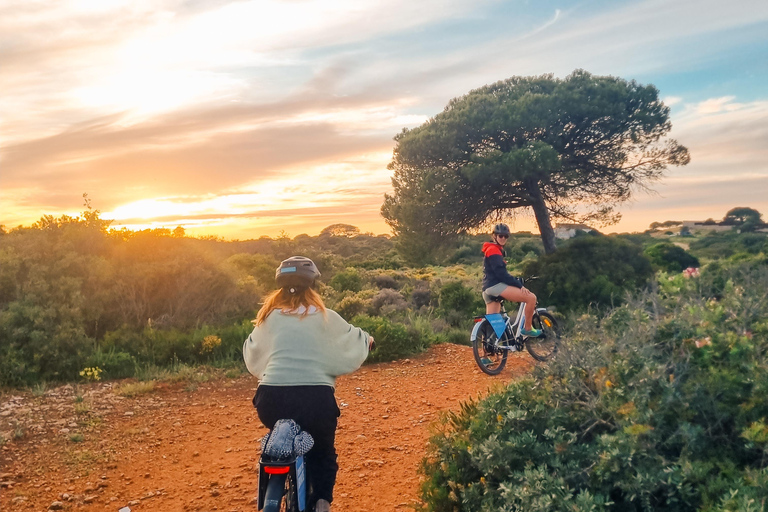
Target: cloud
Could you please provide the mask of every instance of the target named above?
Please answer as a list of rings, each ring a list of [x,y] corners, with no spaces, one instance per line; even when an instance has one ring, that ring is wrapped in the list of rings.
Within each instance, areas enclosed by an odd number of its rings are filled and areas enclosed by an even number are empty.
[[[579,67],[629,78],[699,68],[736,42],[745,29],[768,21],[768,3],[752,0],[728,4],[712,0],[640,1],[620,4],[584,3],[562,10],[490,1],[450,0],[301,1],[66,0],[51,2],[8,1],[0,5],[0,45],[3,49],[3,65],[0,69],[0,198],[4,222],[11,223],[42,210],[54,212],[78,207],[82,192],[88,192],[100,209],[111,211],[140,197],[200,205],[194,221],[214,223],[226,218],[245,229],[246,219],[273,219],[275,225],[289,220],[285,209],[262,206],[230,212],[219,204],[219,217],[203,208],[212,197],[241,198],[289,173],[305,171],[328,182],[338,177],[321,171],[323,164],[346,165],[362,154],[391,154],[392,136],[405,126],[416,126],[442,109],[451,98],[508,76],[553,72],[561,76]],[[685,90],[664,99],[673,109],[674,136],[691,149],[693,164],[670,172],[665,193],[687,186],[691,190],[723,170],[746,179],[764,172],[766,129],[765,105],[740,99],[738,91],[725,90],[702,102],[686,102]],[[377,215],[381,195],[388,185],[387,158],[378,159],[375,170],[367,160],[360,165],[377,184],[367,196],[362,186],[322,190],[327,196],[312,206],[318,219],[339,206],[334,201],[344,197],[358,209]],[[508,26],[495,18],[500,11],[511,21],[528,20]],[[303,198],[301,188],[289,190]]]
[[[625,231],[645,229],[653,220],[704,220],[708,218],[721,219],[725,212],[736,206],[746,205],[768,214],[768,147],[765,143],[768,138],[768,101],[737,103],[732,97],[714,98],[690,104],[683,103],[681,112],[672,116],[673,129],[672,134],[677,140],[689,148],[692,162],[686,167],[670,169],[665,179],[654,185],[655,195],[639,194],[632,202],[620,209],[625,213],[624,220],[610,230]]]
[[[312,75],[318,62],[307,60],[301,53],[310,49],[351,44],[382,35],[400,32],[448,18],[460,17],[486,2],[464,0],[411,2],[406,0],[359,2],[351,0],[321,0],[294,2],[267,0],[216,3],[207,8],[191,8],[176,0],[159,1],[109,2],[105,6],[74,1],[32,3],[15,1],[0,10],[0,47],[4,48],[3,66],[0,70],[0,85],[4,92],[0,102],[4,115],[0,123],[0,133],[5,141],[17,141],[52,133],[71,122],[128,110],[139,119],[188,106],[239,99],[251,102],[255,93],[258,103],[273,102],[296,92],[307,77]]]

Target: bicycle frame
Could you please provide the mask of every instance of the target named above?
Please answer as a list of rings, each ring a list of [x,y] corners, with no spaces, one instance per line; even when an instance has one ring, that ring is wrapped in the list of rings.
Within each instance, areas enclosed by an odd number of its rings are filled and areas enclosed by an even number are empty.
[[[488,314],[475,318],[475,324],[471,334],[470,341],[472,342],[476,340],[480,329],[484,322],[488,322],[495,331],[497,338],[496,344],[499,349],[514,351],[519,350],[522,337],[521,331],[524,325],[524,313],[525,303],[521,302],[514,320],[505,313],[502,303],[502,312]],[[547,308],[536,308],[535,312],[546,312]],[[509,345],[508,341],[514,341],[514,344]],[[506,345],[500,345],[506,342]],[[513,336],[510,338],[509,333]]]

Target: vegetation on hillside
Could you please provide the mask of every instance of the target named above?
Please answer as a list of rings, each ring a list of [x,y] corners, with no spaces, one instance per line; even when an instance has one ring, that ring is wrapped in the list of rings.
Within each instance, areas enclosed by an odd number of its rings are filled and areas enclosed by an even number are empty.
[[[460,412],[446,416],[432,441],[423,467],[426,510],[437,512],[519,510],[540,511],[605,510],[723,510],[764,511],[768,500],[768,277],[768,260],[762,255],[747,261],[709,264],[697,279],[661,273],[654,287],[637,295],[629,302],[603,316],[588,314],[580,317],[571,330],[565,350],[551,365],[538,367],[532,376],[480,400],[464,404]]]
[[[370,360],[387,360],[410,355],[442,340],[467,343],[470,318],[481,311],[479,267],[483,237],[465,237],[444,253],[445,267],[405,268],[391,238],[362,233],[352,225],[331,225],[317,236],[303,235],[242,241],[223,241],[214,237],[199,239],[185,237],[183,229],[134,231],[109,229],[109,224],[90,208],[77,218],[46,216],[32,226],[0,231],[0,386],[30,385],[42,381],[69,381],[81,379],[84,368],[98,368],[102,379],[147,375],[147,368],[201,363],[242,366],[241,346],[250,329],[262,296],[273,289],[275,270],[281,260],[298,253],[315,259],[323,275],[319,288],[328,306],[377,334],[378,348]],[[518,235],[511,245],[511,263],[517,263],[542,251],[533,235]]]
[[[360,326],[376,333],[378,348],[371,358],[373,362],[405,357],[440,341],[467,343],[471,317],[485,310],[480,295],[484,235],[460,237],[442,251],[440,266],[406,267],[397,251],[398,239],[361,233],[353,225],[331,225],[318,236],[303,235],[242,241],[187,238],[182,229],[141,231],[113,230],[90,208],[77,218],[45,216],[33,226],[0,231],[0,385],[18,386],[47,381],[77,381],[85,368],[98,368],[103,379],[147,375],[149,369],[201,363],[242,366],[241,347],[262,296],[274,287],[274,271],[280,260],[299,253],[315,259],[323,274],[319,288],[328,306]],[[541,305],[553,306],[568,319],[585,310],[604,310],[622,303],[630,293],[649,283],[651,264],[672,271],[671,264],[727,258],[739,261],[767,252],[766,234],[733,231],[686,238],[687,252],[672,238],[649,234],[610,236],[585,234],[561,243],[561,251],[544,257],[541,239],[529,233],[514,233],[507,244],[507,263],[512,274],[540,278],[527,284],[538,294]]]

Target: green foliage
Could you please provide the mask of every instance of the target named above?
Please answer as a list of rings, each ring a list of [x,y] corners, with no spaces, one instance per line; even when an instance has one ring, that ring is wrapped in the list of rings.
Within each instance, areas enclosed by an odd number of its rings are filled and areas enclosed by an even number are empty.
[[[136,365],[136,359],[129,353],[115,350],[104,351],[98,347],[86,360],[85,367],[94,367],[102,369],[107,379],[118,379],[134,376]]]
[[[334,310],[338,313],[347,321],[369,309],[372,301],[364,299],[358,295],[354,294],[352,295],[348,295],[342,298],[340,302],[339,301]]]
[[[441,512],[516,510],[545,511],[599,510],[626,511],[763,510],[768,499],[768,316],[768,267],[753,262],[723,269],[727,281],[722,299],[712,298],[707,280],[662,275],[655,292],[646,292],[601,319],[587,314],[574,324],[562,353],[550,365],[537,367],[533,375],[479,401],[462,404],[461,411],[447,415],[432,438],[422,468],[425,479],[421,492],[428,511]]]
[[[698,268],[700,264],[698,259],[679,246],[665,242],[656,244],[646,248],[644,253],[650,260],[653,265],[669,272],[679,272],[690,267]]]
[[[385,318],[360,315],[352,319],[352,324],[361,328],[374,337],[377,347],[368,358],[368,362],[379,362],[400,359],[426,350],[434,341],[422,330],[399,323],[393,322]]]
[[[346,291],[359,292],[363,286],[363,278],[359,271],[353,268],[338,273],[330,280],[329,285],[337,291],[341,292]]]
[[[726,232],[713,232],[709,233],[705,236],[695,240],[690,243],[690,251],[699,258],[716,259],[728,258],[740,253],[755,254],[764,253],[768,254],[768,236],[764,233],[739,233],[734,230]]]
[[[658,89],[611,76],[596,76],[579,69],[562,80],[550,75],[511,78],[482,87],[450,101],[446,108],[421,126],[398,133],[390,169],[394,171],[392,195],[386,195],[381,213],[398,236],[398,249],[405,260],[418,265],[430,261],[447,240],[480,227],[515,208],[533,208],[547,253],[556,250],[551,219],[575,218],[578,222],[614,220],[613,208],[630,197],[634,185],[658,179],[668,165],[686,165],[690,159],[686,148],[665,137],[671,128],[668,109],[659,98]]]
[[[451,324],[456,326],[466,322],[466,320],[472,317],[484,308],[484,304],[479,293],[471,288],[467,287],[460,281],[454,281],[446,284],[440,289],[439,296],[439,308],[445,318],[446,317]]]
[[[748,231],[752,231],[758,225],[762,223],[762,214],[758,211],[749,207],[735,207],[727,212],[723,220],[723,224],[728,225],[734,225],[741,226],[743,232]],[[749,226],[749,229],[744,229],[745,224]]]
[[[649,260],[643,255],[640,247],[618,238],[595,235],[575,238],[554,254],[544,256],[537,260],[526,263],[523,270],[524,276],[537,276],[539,279],[526,282],[526,286],[536,294],[540,304],[556,307],[564,311],[582,311],[591,306],[605,308],[622,303],[627,293],[644,286],[653,273]]]

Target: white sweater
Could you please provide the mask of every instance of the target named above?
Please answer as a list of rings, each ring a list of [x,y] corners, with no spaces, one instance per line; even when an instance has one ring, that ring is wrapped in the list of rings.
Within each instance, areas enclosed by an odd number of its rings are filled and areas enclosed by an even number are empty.
[[[368,355],[369,334],[349,324],[333,310],[326,310],[325,315],[311,308],[311,312],[303,318],[297,313],[285,313],[279,310],[272,311],[260,326],[256,326],[245,342],[243,348],[244,359],[249,372],[259,378],[260,384],[279,386],[324,385],[335,387],[335,378],[358,369]]]

